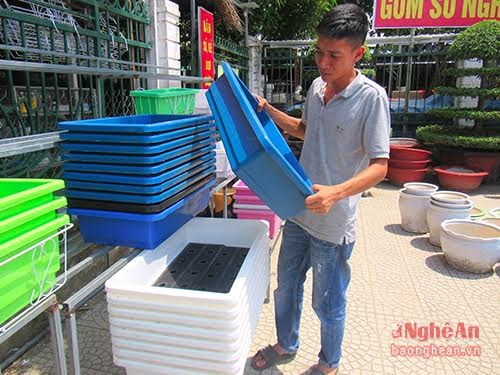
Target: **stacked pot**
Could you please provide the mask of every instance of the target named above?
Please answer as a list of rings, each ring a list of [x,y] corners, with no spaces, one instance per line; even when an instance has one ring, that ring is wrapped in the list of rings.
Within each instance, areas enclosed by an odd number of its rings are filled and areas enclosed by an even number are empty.
[[[430,157],[432,153],[426,150],[417,148],[418,144],[417,140],[410,138],[391,138],[390,149],[390,155],[388,172],[386,177],[393,185],[400,186],[407,182],[422,182],[429,169],[428,166],[431,161]]]
[[[471,211],[473,204],[468,195],[463,193],[452,191],[438,191],[431,194],[427,214],[427,220],[429,231],[429,239],[430,243],[441,248],[440,235],[441,237],[441,223],[450,219],[471,219]]]
[[[417,182],[412,182],[410,183],[405,183],[403,188],[399,192],[399,207],[401,218],[401,226],[405,231],[413,233],[427,233],[429,229],[427,221],[427,212],[431,195],[432,194],[437,191],[438,187],[432,184]]]
[[[440,246],[441,223],[446,220],[451,219],[470,219],[473,204],[468,195],[463,193],[451,191],[438,191],[438,186],[431,184],[419,182],[404,183],[404,188],[399,191],[399,206],[401,217],[401,225],[404,230],[408,232],[421,234],[425,233],[429,233],[429,239],[430,243],[436,246]]]

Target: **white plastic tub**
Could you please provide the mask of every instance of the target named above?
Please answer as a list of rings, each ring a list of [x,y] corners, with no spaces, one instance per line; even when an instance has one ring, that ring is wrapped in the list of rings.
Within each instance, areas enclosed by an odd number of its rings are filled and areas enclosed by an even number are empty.
[[[121,270],[106,283],[107,299],[115,364],[126,368],[129,375],[140,374],[242,374],[252,338],[269,283],[269,243],[267,225],[262,221],[200,218],[194,218],[175,233],[155,250],[142,253]],[[221,244],[232,247],[246,247],[250,249],[229,292],[225,293],[179,289],[152,286],[168,266],[189,242],[212,244]]]

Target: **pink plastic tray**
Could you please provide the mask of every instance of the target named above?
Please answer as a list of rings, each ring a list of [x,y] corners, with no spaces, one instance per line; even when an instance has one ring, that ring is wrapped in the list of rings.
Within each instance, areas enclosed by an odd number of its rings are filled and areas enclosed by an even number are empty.
[[[244,204],[261,205],[265,205],[265,204],[261,199],[256,196],[252,195],[241,195],[238,193],[234,195],[234,198],[237,204]]]
[[[266,220],[269,224],[269,236],[271,239],[275,237],[279,230],[281,223],[281,219],[275,214],[271,211],[250,210],[238,209],[234,209],[233,211],[236,215],[238,219]]]

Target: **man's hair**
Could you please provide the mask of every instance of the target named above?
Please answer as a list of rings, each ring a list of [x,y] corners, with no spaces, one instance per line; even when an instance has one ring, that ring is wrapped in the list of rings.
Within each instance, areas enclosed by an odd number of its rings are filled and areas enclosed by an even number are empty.
[[[333,7],[322,19],[316,29],[316,32],[320,35],[335,39],[340,39],[345,38],[350,39],[352,44],[357,47],[364,44],[369,28],[369,22],[366,13],[358,6],[355,4],[349,3]]]

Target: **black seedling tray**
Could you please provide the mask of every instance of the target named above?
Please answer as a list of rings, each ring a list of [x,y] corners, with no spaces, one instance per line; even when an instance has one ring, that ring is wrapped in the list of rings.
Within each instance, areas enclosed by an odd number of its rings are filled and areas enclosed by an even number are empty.
[[[221,293],[228,293],[231,289],[234,281],[249,251],[249,248],[235,247],[229,247],[224,245],[216,244],[189,243],[173,261],[156,281],[153,286],[177,289],[183,289]]]
[[[215,181],[215,175],[211,174],[187,188],[167,199],[161,202],[154,204],[147,204],[127,203],[84,199],[76,198],[67,198],[69,208],[79,208],[97,210],[113,211],[135,213],[140,213],[151,214],[160,212],[184,198],[213,180]]]

